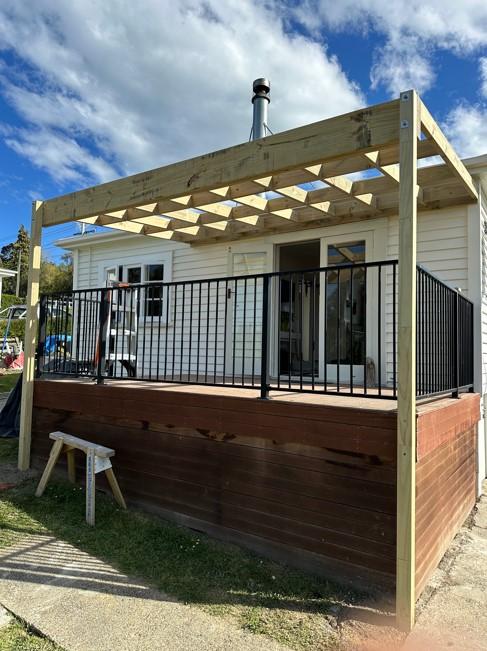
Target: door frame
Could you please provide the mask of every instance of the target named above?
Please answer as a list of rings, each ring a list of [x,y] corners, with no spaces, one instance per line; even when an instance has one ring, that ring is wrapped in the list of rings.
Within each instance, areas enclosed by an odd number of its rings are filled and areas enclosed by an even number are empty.
[[[345,244],[358,241],[365,241],[365,263],[375,260],[374,251],[374,231],[365,231],[333,236],[329,235],[321,238],[321,266],[325,267],[328,266],[328,249],[329,245]],[[365,356],[377,360],[377,340],[372,335],[372,328],[366,327]],[[324,332],[324,326],[325,316],[323,307],[325,302],[325,285],[323,282],[320,286],[320,290],[319,333]],[[377,288],[377,284],[376,279],[369,274],[367,278],[366,295],[374,295]],[[324,352],[323,347],[319,349],[319,376],[320,380],[324,380],[325,371],[324,366]],[[371,301],[366,301],[366,324],[372,323],[373,317],[373,305]],[[340,378],[350,383],[349,372],[350,366],[341,364],[338,366],[343,367],[343,375],[340,369]],[[354,375],[354,382],[360,383],[364,380],[363,375],[363,365],[354,365],[354,367],[361,366],[356,372],[357,376]],[[327,368],[327,378],[331,383],[335,382],[337,378],[331,376]],[[336,364],[330,364],[331,369],[336,368]]]
[[[324,243],[334,241],[339,243],[348,241],[361,240],[366,240],[366,261],[388,260],[389,230],[389,219],[385,216],[364,221],[330,226],[268,235],[231,244],[227,250],[227,274],[230,278],[233,274],[233,253],[239,253],[266,252],[265,272],[278,271],[278,245],[298,243],[315,240],[320,240],[320,266],[324,266],[323,261],[323,251]],[[273,283],[274,289],[271,295],[271,301],[269,331],[271,336],[277,332],[277,321],[279,317],[277,283]],[[269,374],[272,379],[277,378],[279,347],[279,340],[273,342],[271,337],[269,350]],[[386,350],[382,356],[382,377],[386,378],[385,372],[386,364]],[[384,312],[385,283],[383,283],[382,306]],[[386,327],[382,329],[383,346],[386,335]],[[368,310],[365,317],[370,320]],[[371,350],[374,354],[377,360],[376,350]],[[323,326],[320,320],[320,332]],[[320,374],[324,371],[321,367]],[[372,308],[368,305],[367,310]],[[371,335],[368,331],[367,337]]]

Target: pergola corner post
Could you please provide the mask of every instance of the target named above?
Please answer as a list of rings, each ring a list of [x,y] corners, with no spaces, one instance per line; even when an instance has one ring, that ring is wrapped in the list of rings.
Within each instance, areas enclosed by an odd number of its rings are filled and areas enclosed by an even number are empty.
[[[42,201],[34,201],[32,207],[32,217],[31,228],[27,299],[26,303],[27,307],[25,325],[24,350],[24,362],[22,384],[18,462],[18,468],[23,471],[28,469],[30,465],[31,431],[35,369],[35,356],[37,336],[40,270],[41,264],[41,245],[43,205]]]
[[[400,177],[399,200],[399,268],[398,309],[398,384],[397,447],[397,532],[396,555],[396,618],[398,627],[409,632],[415,624],[415,554],[416,446],[416,242],[417,220],[417,151],[420,132],[419,97],[415,91],[411,90],[400,94]]]

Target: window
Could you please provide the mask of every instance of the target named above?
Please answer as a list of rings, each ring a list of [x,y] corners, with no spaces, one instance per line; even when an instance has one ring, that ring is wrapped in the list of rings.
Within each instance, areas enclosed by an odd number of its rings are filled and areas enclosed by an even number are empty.
[[[120,283],[131,285],[144,285],[141,289],[136,291],[140,303],[138,315],[142,318],[150,319],[152,318],[161,319],[161,323],[167,323],[167,309],[164,305],[168,302],[169,290],[162,287],[162,283],[167,283],[171,281],[172,271],[172,253],[163,253],[156,257],[143,262],[135,262],[138,258],[134,256],[123,264],[102,267],[104,283],[108,286]]]
[[[145,306],[145,315],[148,317],[157,317],[162,316],[163,292],[161,283],[163,282],[164,276],[164,264],[150,264],[145,266],[145,279],[147,283],[154,283],[154,287],[146,287]]]
[[[155,284],[151,287],[150,285],[142,289],[142,294],[141,299],[144,305],[143,316],[150,318],[162,316],[163,312],[163,293],[161,284],[164,280],[164,264],[160,263],[152,263],[144,265],[126,267],[125,272],[126,282],[129,284]]]
[[[128,267],[126,270],[126,281],[130,284],[140,284],[142,281],[142,269],[139,265],[134,267]]]

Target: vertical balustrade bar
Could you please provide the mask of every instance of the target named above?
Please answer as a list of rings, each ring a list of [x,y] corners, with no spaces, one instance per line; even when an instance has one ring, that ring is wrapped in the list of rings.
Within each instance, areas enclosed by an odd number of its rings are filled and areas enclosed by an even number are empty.
[[[393,397],[396,398],[397,394],[396,367],[397,360],[396,359],[396,339],[397,335],[396,312],[396,264],[394,263],[392,267],[393,275],[393,292],[392,296],[393,306],[392,304],[393,312],[392,342],[393,350],[392,358],[393,374]]]
[[[227,348],[228,308],[229,292],[231,292],[229,285],[228,278],[225,282],[224,312],[224,330],[223,353],[223,384],[227,383],[226,382],[226,374],[227,352]]]
[[[269,287],[270,279],[268,275],[263,276],[263,293],[262,316],[262,331],[261,354],[261,370],[260,393],[260,399],[268,399],[269,395],[268,361],[268,339],[269,317]]]
[[[378,309],[378,332],[377,336],[378,350],[378,392],[379,398],[382,394],[382,286],[381,265],[377,266],[378,274],[378,295],[377,299]]]
[[[363,380],[364,387],[363,394],[367,395],[367,342],[367,317],[364,320],[364,351],[363,368],[364,382]],[[367,278],[367,267],[364,267],[364,274],[365,297],[365,302],[366,314],[367,312],[367,297],[368,293]]]
[[[315,329],[316,307],[316,272],[314,272],[312,282],[312,292],[311,315],[312,324],[311,331],[311,362],[312,384],[312,390],[315,391],[315,336],[316,338]]]
[[[206,331],[206,336],[205,359],[205,384],[208,380],[208,366],[209,344],[209,333],[210,311],[210,292],[211,294],[210,285],[210,280],[207,283],[207,308]]]
[[[353,392],[353,268],[351,268],[350,271],[350,328],[349,345],[350,349],[349,372],[349,386],[350,394],[354,393]]]
[[[324,275],[324,302],[323,300],[324,320],[323,347],[324,357],[323,361],[324,367],[323,371],[324,381],[324,391],[327,392],[327,376],[328,354],[328,270],[325,270]]]
[[[300,367],[300,372],[299,376],[300,390],[302,390],[303,386],[303,322],[304,300],[304,274],[301,274],[300,281],[300,289],[299,312],[299,333]]]
[[[247,299],[247,278],[244,278],[243,282],[244,282],[243,308],[243,317],[242,340],[242,370],[241,383],[243,387],[245,380],[245,370],[246,336],[246,331]]]
[[[219,308],[219,288],[220,282],[218,279],[216,282],[216,289],[215,310],[216,314],[215,315],[215,326],[214,349],[214,382],[216,385],[217,373],[217,359],[218,337],[218,330]]]
[[[180,382],[183,378],[184,348],[184,329],[185,321],[184,317],[185,313],[185,290],[186,286],[184,283],[182,286],[182,296],[181,319],[181,326],[180,339],[181,337],[180,346]]]
[[[293,276],[290,272],[289,277],[289,305],[288,328],[288,387],[290,390],[291,386],[292,362],[292,334],[293,312]]]
[[[38,378],[42,375],[42,369],[44,365],[44,356],[46,336],[47,306],[47,298],[44,294],[40,299],[39,316],[39,331],[37,347],[37,365],[36,374]]]
[[[341,351],[340,343],[341,329],[341,295],[340,278],[340,267],[337,270],[337,303],[336,326],[336,353],[337,357],[336,368],[336,387],[337,393],[340,393],[340,373]]]
[[[257,278],[254,278],[254,282],[253,309],[253,327],[252,350],[252,387],[255,383],[255,363],[256,341],[256,324],[257,292]],[[279,385],[279,370],[278,372],[278,387]],[[280,299],[278,304],[280,307]]]

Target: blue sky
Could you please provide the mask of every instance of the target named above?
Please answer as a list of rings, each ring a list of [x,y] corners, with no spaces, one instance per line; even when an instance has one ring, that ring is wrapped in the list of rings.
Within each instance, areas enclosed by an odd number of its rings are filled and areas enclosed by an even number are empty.
[[[31,200],[42,199],[247,140],[251,121],[250,89],[253,78],[267,75],[271,80],[270,127],[277,131],[396,97],[401,90],[416,87],[463,157],[487,152],[487,2],[481,0],[452,1],[320,0],[259,2],[252,0],[140,0],[133,4],[122,0],[35,0],[3,0],[0,9],[0,246],[14,238],[19,224],[30,222]],[[73,224],[44,231],[45,254],[55,256],[54,239],[76,232]]]

